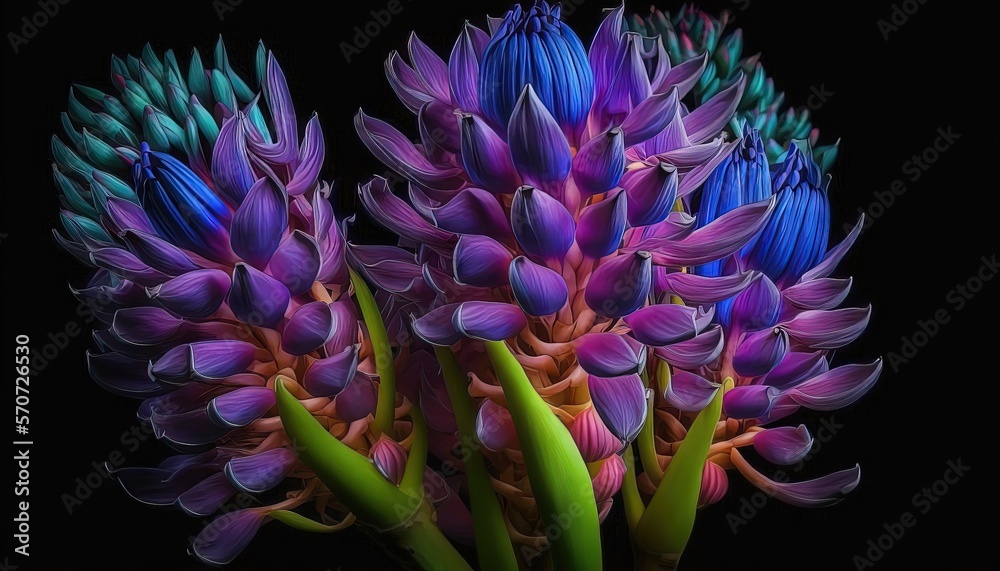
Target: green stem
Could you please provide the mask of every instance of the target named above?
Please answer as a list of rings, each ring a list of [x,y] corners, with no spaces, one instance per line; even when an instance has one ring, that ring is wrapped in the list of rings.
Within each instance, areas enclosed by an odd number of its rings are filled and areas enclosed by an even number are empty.
[[[456,420],[462,448],[469,488],[473,528],[481,571],[517,571],[518,565],[513,546],[510,541],[501,507],[491,482],[475,431],[475,413],[464,376],[451,349],[447,347],[435,346],[435,353],[440,364],[448,394]]]
[[[371,340],[374,354],[376,371],[379,376],[379,387],[374,426],[377,432],[392,435],[395,418],[395,405],[396,398],[394,362],[388,336],[374,297],[364,280],[354,271],[350,270],[351,281],[354,287],[357,300]]]
[[[634,531],[634,539],[641,550],[662,557],[679,557],[689,539],[694,523],[703,472],[709,449],[714,437],[715,429],[721,413],[723,390],[719,389],[708,406],[699,413],[667,468],[657,489]]]
[[[521,365],[502,341],[486,341],[486,351],[493,364],[505,397],[511,417],[518,434],[532,491],[547,531],[554,568],[558,571],[601,570],[602,562],[599,522],[592,484],[586,465],[567,428],[552,412],[531,384]]]
[[[390,533],[389,536],[394,543],[404,546],[407,557],[417,564],[423,571],[473,571],[469,565],[434,523],[430,508],[426,507],[413,521]]]
[[[630,531],[634,530],[644,512],[645,507],[638,490],[634,457],[632,446],[627,446],[624,455],[624,459],[626,466],[626,473],[623,480],[622,491],[625,512]]]
[[[647,399],[647,411],[645,419],[637,438],[640,457],[644,472],[646,472],[653,485],[658,485],[663,477],[664,472],[659,463],[655,447],[655,442],[653,426],[654,414],[653,409],[654,399]],[[648,377],[644,371],[641,375],[644,385],[649,386]]]
[[[408,413],[412,419],[414,436],[404,469],[404,473],[399,485],[400,490],[412,497],[420,497],[423,493],[424,474],[425,470],[428,450],[428,442],[427,427],[419,408],[413,406]]]

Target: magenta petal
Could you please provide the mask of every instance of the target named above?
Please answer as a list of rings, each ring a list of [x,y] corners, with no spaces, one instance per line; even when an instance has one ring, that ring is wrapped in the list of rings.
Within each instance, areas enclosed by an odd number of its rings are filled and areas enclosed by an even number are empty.
[[[265,177],[255,183],[233,217],[230,240],[234,252],[253,266],[263,269],[277,248],[288,224],[288,199],[283,189],[279,188],[276,183]]]
[[[419,39],[415,33],[411,33],[408,44],[408,48],[412,65],[429,93],[442,101],[450,101],[450,91],[448,81],[448,68],[444,61]]]
[[[360,188],[360,197],[368,213],[380,223],[393,232],[416,243],[425,244],[432,248],[450,252],[455,237],[452,233],[442,230],[428,223],[410,206],[391,192],[384,178],[376,177]]]
[[[606,132],[595,136],[582,147],[572,160],[572,173],[573,179],[582,196],[587,197],[609,191],[616,187],[625,170],[626,159],[625,154],[625,137],[620,128],[614,128]]]
[[[213,149],[211,171],[216,190],[224,197],[230,205],[236,206],[240,205],[257,178],[252,169],[247,145],[246,118],[242,113],[238,113],[223,122]]]
[[[788,504],[799,507],[826,507],[840,502],[846,494],[851,492],[860,483],[860,467],[858,466],[811,480],[788,483],[776,482],[762,475],[741,457],[736,456],[733,460],[737,468],[745,478],[757,487],[772,496]]]
[[[621,127],[624,132],[626,147],[631,147],[646,141],[663,131],[674,117],[678,102],[678,92],[672,89],[668,92],[654,94],[637,105],[626,118]]]
[[[835,308],[846,299],[852,284],[852,278],[843,279],[825,278],[819,278],[799,283],[787,288],[782,292],[783,298],[796,307],[805,310],[823,310]]]
[[[697,308],[674,304],[657,304],[639,310],[625,318],[625,322],[632,330],[633,336],[640,342],[646,345],[657,347],[668,345],[691,339],[695,336],[699,329],[696,320],[700,315]]]
[[[112,332],[122,340],[137,345],[156,345],[171,340],[181,331],[184,321],[157,307],[135,307],[122,309],[115,312],[111,327]]]
[[[709,505],[720,501],[727,493],[729,484],[725,469],[712,462],[706,462],[702,477],[698,503],[699,506]]]
[[[731,274],[718,277],[707,277],[691,273],[677,272],[670,272],[663,278],[665,290],[675,294],[689,304],[707,304],[716,303],[734,296],[744,290],[754,279],[754,273]]]
[[[252,153],[274,164],[287,164],[293,162],[297,157],[298,133],[296,117],[286,79],[273,53],[268,53],[268,59],[266,69],[266,80],[261,87],[271,115],[274,120],[274,144],[259,140],[259,136],[253,137],[248,141]]]
[[[123,278],[143,286],[152,287],[169,280],[169,276],[148,266],[138,258],[128,251],[117,247],[108,247],[95,250],[90,255],[91,261],[94,265],[106,269]]]
[[[149,372],[154,378],[167,382],[185,381],[190,378],[201,379],[222,379],[245,371],[255,360],[256,346],[247,342],[231,340],[214,340],[181,345],[168,351],[151,366]]]
[[[864,227],[864,216],[863,214],[845,239],[836,246],[830,249],[819,264],[805,273],[799,281],[804,282],[829,276],[852,247]]]
[[[623,443],[630,443],[641,429],[647,413],[647,392],[638,374],[613,377],[599,377],[591,375],[588,378],[588,386],[594,408],[607,428]]]
[[[575,232],[575,221],[563,204],[548,194],[529,186],[521,186],[516,192],[512,202],[510,216],[511,226],[518,242],[526,254],[546,259],[562,260],[573,244]]]
[[[740,342],[736,350],[732,361],[735,372],[744,377],[756,377],[765,375],[778,365],[788,352],[789,348],[788,334],[782,328],[772,328],[747,334]]]
[[[407,453],[399,443],[384,437],[378,440],[372,447],[369,453],[373,463],[382,475],[389,481],[398,486],[402,478],[407,460]]]
[[[386,123],[368,116],[361,111],[355,116],[355,127],[363,143],[380,161],[403,176],[428,188],[443,190],[456,190],[462,187],[464,183],[460,176],[460,169],[453,167],[440,168],[433,163],[401,133]]]
[[[450,154],[459,153],[461,141],[459,125],[459,118],[452,104],[446,104],[435,100],[424,104],[418,113],[418,125],[424,152],[433,161],[437,162],[448,161]]]
[[[665,390],[664,397],[668,403],[684,412],[693,412],[702,410],[712,401],[721,386],[711,382],[699,375],[679,369],[675,369]]]
[[[712,362],[720,355],[724,347],[724,338],[721,326],[715,325],[707,329],[692,339],[667,346],[656,348],[653,353],[659,358],[677,367],[688,369],[694,369]]]
[[[816,353],[793,352],[788,353],[781,363],[761,379],[761,383],[783,389],[797,384],[805,380],[827,372],[829,367],[825,353],[821,351]]]
[[[760,274],[746,289],[739,293],[732,305],[731,314],[731,323],[742,331],[756,331],[774,326],[778,320],[781,308],[781,293],[771,280],[766,275]]]
[[[150,235],[158,235],[148,217],[141,207],[130,201],[109,196],[105,206],[107,217],[104,223],[118,234],[122,234],[127,230],[133,230]]]
[[[297,295],[309,290],[319,273],[322,262],[320,249],[313,237],[300,230],[296,230],[284,239],[270,259],[267,268],[267,272],[283,284],[292,295]]]
[[[847,406],[855,402],[872,387],[880,375],[883,361],[879,359],[870,364],[855,364],[838,367],[795,386],[787,391],[787,395],[798,404],[816,410],[833,410]]]
[[[228,297],[228,304],[237,318],[250,325],[275,328],[282,320],[290,298],[289,291],[282,283],[252,267],[239,262],[234,269],[231,288]]]
[[[715,95],[706,102],[700,105],[684,117],[684,127],[692,144],[697,144],[717,136],[732,116],[741,100],[745,84],[744,75],[740,72],[738,77],[733,85]]]
[[[750,419],[765,416],[771,408],[774,402],[780,395],[780,391],[776,388],[763,385],[744,385],[735,387],[725,393],[723,399],[723,411],[726,416],[738,419]]]
[[[509,266],[509,279],[512,292],[518,304],[527,315],[538,316],[550,315],[558,311],[565,305],[568,299],[568,290],[563,277],[552,269],[534,263],[523,256],[519,256],[512,261]]]
[[[209,564],[221,566],[232,562],[251,541],[263,522],[265,516],[257,510],[246,509],[226,514],[216,519],[202,530],[192,543],[192,552],[201,560]]]
[[[354,303],[349,299],[342,299],[330,304],[330,308],[333,318],[332,335],[326,345],[326,351],[329,356],[335,354],[358,343],[359,327],[359,322]]]
[[[429,217],[435,226],[456,233],[489,236],[505,242],[513,235],[508,218],[497,198],[485,190],[477,188],[467,188],[459,193],[446,204],[436,208],[429,208],[422,212]],[[511,191],[517,187],[510,187]]]
[[[678,175],[675,167],[662,161],[658,165],[629,172],[623,177],[621,184],[628,194],[628,220],[630,225],[634,227],[654,225],[666,220],[674,206],[678,188]]]
[[[604,463],[593,480],[592,484],[594,489],[595,499],[598,504],[609,500],[620,490],[626,470],[626,466],[622,458],[616,455],[611,455]]]
[[[790,465],[795,464],[807,456],[813,445],[813,439],[804,424],[797,427],[780,427],[767,429],[758,433],[754,437],[754,446],[756,450],[764,459],[775,464],[784,465]]]
[[[798,315],[790,321],[782,324],[787,331],[789,336],[796,342],[815,349],[834,349],[842,347],[854,341],[863,333],[869,321],[871,313],[871,306],[864,308],[847,308],[835,310],[814,310],[806,311]]]
[[[575,344],[576,355],[580,365],[587,373],[602,377],[611,377],[638,373],[645,362],[645,349],[640,345],[634,348],[630,345],[625,337],[614,333],[589,333],[578,338]]]
[[[615,435],[610,432],[593,407],[588,407],[578,413],[570,427],[570,432],[585,462],[596,462],[612,456],[622,449],[622,443]]]
[[[514,166],[507,143],[477,115],[466,114],[461,117],[460,127],[461,137],[461,152],[462,164],[473,184],[495,194],[507,194],[513,192],[521,184],[521,180]]]
[[[281,341],[281,346],[284,351],[292,355],[305,355],[320,348],[329,340],[333,333],[334,318],[329,304],[323,301],[315,301],[301,306],[293,313],[285,327]]]
[[[156,236],[135,230],[126,230],[121,236],[132,253],[152,268],[173,276],[200,269],[183,250]]]
[[[472,301],[460,304],[454,312],[451,320],[455,329],[465,336],[486,341],[501,341],[514,336],[527,326],[527,319],[519,308],[505,303]]]
[[[263,493],[278,485],[298,463],[297,458],[288,448],[274,448],[261,453],[231,459],[226,465],[224,471],[227,478],[232,486],[246,493]]]
[[[264,415],[275,403],[275,394],[272,388],[265,387],[243,387],[215,398],[208,404],[208,413],[213,422],[219,426],[233,428],[245,426]]]
[[[189,318],[202,318],[210,316],[221,306],[230,288],[231,281],[228,275],[220,270],[196,270],[179,276],[147,290],[148,296],[165,308],[181,316]]]
[[[454,99],[462,110],[466,112],[476,113],[480,111],[478,86],[479,80],[479,61],[484,46],[479,45],[484,41],[488,44],[489,38],[480,30],[471,24],[466,23],[461,34],[455,44],[450,55],[448,64],[449,76],[449,85]]]
[[[452,320],[460,304],[449,304],[437,308],[412,321],[412,327],[415,334],[425,341],[433,345],[448,346],[452,345],[461,339],[462,335],[456,328]]]
[[[453,262],[454,279],[460,284],[491,288],[505,285],[509,282],[508,269],[513,258],[508,249],[495,240],[486,236],[470,235],[462,235],[455,246]]]
[[[505,408],[497,404],[490,399],[484,399],[476,417],[476,436],[480,443],[489,450],[497,452],[513,444],[516,440],[516,432],[509,411]]]
[[[301,195],[314,187],[318,180],[325,156],[325,143],[323,134],[318,117],[315,112],[306,125],[305,134],[298,153],[298,163],[285,189],[288,195],[292,196]]]
[[[343,420],[349,423],[366,417],[375,412],[377,397],[377,391],[371,378],[361,372],[357,372],[354,377],[336,397],[335,402],[337,413]]]
[[[434,100],[433,96],[426,92],[426,88],[415,70],[402,60],[397,51],[391,51],[384,65],[387,79],[390,85],[403,104],[415,114],[425,102]]]
[[[628,204],[627,194],[619,189],[613,196],[609,196],[597,203],[587,207],[581,213],[576,231],[576,240],[580,249],[585,255],[595,258],[600,258],[614,253],[619,247],[626,228]]]
[[[236,493],[236,489],[231,485],[224,474],[219,472],[205,479],[180,495],[177,500],[177,504],[184,512],[194,517],[205,517],[215,512]]]
[[[550,184],[564,181],[571,170],[572,156],[569,144],[561,128],[549,111],[537,97],[532,86],[528,84],[524,88],[512,112],[508,125],[508,135],[507,140],[514,165],[526,183],[545,188]]]
[[[358,346],[350,346],[329,357],[314,361],[306,371],[303,380],[303,385],[310,395],[332,397],[340,393],[354,377],[358,363]]]
[[[621,255],[599,266],[592,274],[585,291],[585,302],[599,316],[609,318],[619,318],[629,315],[646,303],[651,285],[651,265],[649,253],[641,251],[633,254]]]
[[[678,98],[682,100],[699,81],[710,58],[710,53],[701,54],[671,68],[659,84],[653,85],[655,93],[662,93],[669,89],[676,89]],[[725,117],[733,115],[731,113]]]

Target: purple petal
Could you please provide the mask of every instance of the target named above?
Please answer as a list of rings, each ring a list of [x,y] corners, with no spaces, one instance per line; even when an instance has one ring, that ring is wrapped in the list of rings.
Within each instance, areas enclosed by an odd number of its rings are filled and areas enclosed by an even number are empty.
[[[266,177],[255,182],[244,200],[233,216],[230,241],[234,252],[253,266],[259,268],[265,267],[280,243],[288,222],[288,199],[283,189],[279,188],[273,181]]]
[[[263,416],[275,403],[275,392],[269,387],[243,387],[215,398],[208,404],[208,413],[213,422],[222,427],[234,428],[244,426]]]
[[[428,208],[423,213],[430,218],[435,226],[456,233],[489,236],[501,241],[507,242],[512,233],[508,218],[497,198],[486,191],[478,188],[467,188],[459,193],[446,204],[436,208]]]
[[[415,114],[425,102],[431,101],[435,98],[426,92],[426,88],[415,70],[405,63],[396,51],[391,51],[385,63],[385,70],[388,82],[404,105]]]
[[[149,297],[171,312],[187,318],[204,318],[213,314],[222,304],[231,286],[230,277],[222,270],[208,269],[191,271],[146,290]]]
[[[609,88],[620,64],[620,58],[617,57],[622,35],[624,4],[608,12],[597,31],[589,51],[588,56],[594,76],[595,84],[595,99],[601,99]]]
[[[572,171],[573,179],[584,198],[585,197],[610,191],[617,185],[625,170],[625,138],[621,128],[614,128],[604,133],[598,134],[583,145],[572,161]]]
[[[755,331],[772,327],[778,322],[781,306],[781,294],[775,285],[766,275],[760,274],[750,285],[737,296],[732,306],[731,315],[731,323],[743,331]]]
[[[804,424],[797,427],[781,427],[767,429],[758,433],[754,437],[754,446],[756,451],[766,460],[775,464],[784,465],[791,465],[797,463],[807,456],[813,445],[813,439]]]
[[[879,359],[870,364],[855,364],[838,367],[795,386],[787,391],[788,396],[798,404],[812,409],[825,411],[838,409],[854,403],[872,387],[880,375],[883,361]]]
[[[625,318],[626,324],[630,327],[635,338],[642,344],[659,347],[693,339],[699,330],[696,320],[699,316],[697,308],[674,304],[657,304],[639,310]]]
[[[585,290],[585,301],[590,308],[601,317],[612,318],[624,317],[634,312],[646,302],[651,284],[651,263],[649,253],[640,251],[633,254],[619,256],[600,266],[593,272]]]
[[[276,448],[257,454],[230,459],[224,468],[225,475],[232,486],[246,493],[263,493],[278,485],[298,463],[297,457],[287,448]]]
[[[473,184],[495,194],[505,194],[513,192],[521,184],[521,180],[514,166],[508,144],[481,119],[477,115],[466,114],[461,117],[460,127],[461,133],[461,153],[462,163]]]
[[[725,214],[709,224],[697,230],[680,240],[656,238],[645,241],[638,246],[652,252],[655,264],[675,267],[701,265],[727,256],[737,251],[756,235],[767,219],[774,207],[773,196],[771,199],[739,207]]]
[[[576,231],[576,242],[584,254],[594,258],[599,258],[610,255],[619,248],[626,226],[628,203],[627,196],[624,191],[619,190],[613,196],[609,196],[599,202],[585,208],[580,216]]]
[[[311,395],[331,397],[339,394],[354,376],[358,366],[358,350],[357,346],[351,346],[332,356],[314,361],[307,370],[303,379],[303,386]]]
[[[480,443],[489,450],[497,452],[509,446],[516,441],[516,434],[510,414],[508,410],[489,399],[485,399],[477,414],[476,425],[476,436]]]
[[[192,551],[196,557],[209,564],[221,566],[232,562],[251,541],[263,522],[264,517],[262,513],[256,510],[246,509],[226,514],[216,519],[202,530],[192,543]]]
[[[156,345],[170,340],[180,333],[184,321],[159,308],[153,307],[137,307],[122,309],[115,312],[111,329],[119,338],[127,342],[140,345]]]
[[[222,123],[212,154],[211,174],[217,191],[233,206],[240,205],[256,180],[250,161],[247,144],[246,117],[239,112]]]
[[[610,500],[620,490],[626,470],[626,466],[623,460],[618,455],[611,455],[603,464],[592,482],[596,501],[598,504]]]
[[[637,374],[614,377],[603,377],[589,376],[588,385],[594,408],[608,429],[623,443],[630,443],[641,429],[647,413],[647,397],[646,390]]]
[[[148,361],[129,358],[118,353],[94,354],[88,351],[87,356],[88,372],[91,378],[103,388],[115,394],[133,398],[144,398],[163,394],[164,388],[152,380],[148,374]]]
[[[745,85],[743,74],[739,72],[738,77],[733,85],[720,92],[707,101],[694,109],[684,117],[684,127],[692,144],[697,144],[715,137],[729,121],[741,100]]]
[[[835,308],[846,299],[852,284],[852,278],[843,279],[825,278],[819,278],[799,283],[786,289],[782,292],[783,298],[796,307],[807,310],[825,310]]]
[[[790,321],[782,325],[794,341],[815,349],[834,349],[845,346],[859,337],[867,326],[871,313],[871,306],[864,308],[847,308],[836,310],[813,310],[803,312]]]
[[[612,377],[637,373],[645,364],[645,350],[640,345],[632,346],[625,337],[614,333],[590,333],[582,336],[576,340],[575,347],[576,356],[580,365],[587,373],[601,377]]]
[[[800,282],[804,282],[829,276],[852,247],[864,226],[864,215],[862,215],[854,227],[843,241],[828,251],[821,262],[801,276]]]
[[[665,220],[673,208],[677,194],[678,182],[677,169],[671,165],[661,162],[657,166],[633,171],[625,175],[621,183],[628,193],[628,216],[629,224],[634,227],[647,226],[659,223]]]
[[[827,372],[829,368],[825,353],[821,351],[813,353],[792,352],[788,353],[781,363],[762,379],[760,383],[783,389],[793,386],[805,380]]]
[[[407,460],[407,453],[399,443],[384,437],[378,440],[372,447],[369,454],[375,466],[384,477],[395,485],[398,485],[402,479]]]
[[[568,299],[568,290],[562,275],[548,268],[534,263],[523,256],[519,256],[512,261],[509,266],[509,277],[511,289],[516,301],[526,314],[536,316],[550,315],[558,311],[565,305]]]
[[[621,127],[624,132],[626,148],[645,142],[665,129],[675,115],[678,104],[678,93],[675,89],[668,92],[655,94],[640,103],[627,116]]]
[[[425,244],[430,247],[450,253],[454,239],[453,234],[431,225],[401,199],[392,194],[384,178],[376,177],[360,188],[360,195],[368,213],[387,228],[393,232],[416,243]]]
[[[664,275],[664,290],[674,293],[687,303],[692,304],[707,304],[716,303],[734,296],[745,289],[754,279],[754,273],[731,274],[718,277],[708,277],[690,273],[674,272]]]
[[[325,156],[325,143],[323,134],[317,114],[313,114],[306,126],[305,134],[298,152],[298,163],[291,178],[286,185],[285,190],[288,195],[293,196],[300,195],[313,188],[318,180]]]
[[[447,64],[425,44],[419,39],[415,33],[411,33],[408,44],[410,60],[427,91],[441,101],[451,101],[448,79],[449,77]]]
[[[177,500],[178,507],[193,517],[205,517],[215,512],[236,493],[236,489],[231,485],[223,473],[216,473],[199,483],[180,495]]]
[[[746,462],[741,456],[734,454],[733,461],[740,473],[755,486],[772,496],[788,504],[799,507],[826,507],[838,503],[857,486],[860,480],[860,466],[854,467],[811,480],[787,483],[773,481],[761,474]]]
[[[435,309],[418,318],[413,320],[412,325],[415,334],[425,341],[433,345],[450,346],[462,339],[462,335],[453,323],[453,317],[460,304],[450,304]]]
[[[348,299],[342,299],[330,304],[330,309],[333,317],[331,329],[333,334],[326,345],[326,351],[328,355],[332,355],[358,343],[359,327],[359,321],[353,302]]]
[[[271,257],[266,271],[283,284],[289,291],[291,295],[297,295],[308,291],[318,276],[322,262],[321,252],[318,245],[313,237],[299,230],[295,230],[285,238]]]
[[[274,329],[282,320],[290,298],[289,291],[282,283],[252,267],[239,262],[234,268],[232,284],[228,297],[228,304],[237,318],[246,324]]]
[[[677,367],[688,369],[696,369],[713,361],[720,355],[724,347],[724,340],[722,328],[716,325],[709,328],[692,339],[667,346],[656,348],[653,353],[659,358]]]
[[[738,419],[747,419],[763,417],[769,412],[775,401],[780,395],[780,391],[776,388],[763,385],[746,385],[744,386],[737,386],[725,393],[723,400],[723,411],[725,415]]]
[[[151,366],[149,372],[156,379],[167,382],[185,381],[190,378],[201,379],[222,379],[245,371],[254,361],[257,347],[248,342],[229,340],[216,340],[180,345],[168,351]]]
[[[509,282],[508,269],[513,258],[508,249],[495,240],[486,236],[470,235],[462,235],[455,246],[453,262],[453,272],[456,283],[489,288],[504,286]]]
[[[184,251],[154,235],[134,230],[127,230],[122,234],[122,238],[132,253],[149,266],[164,273],[174,276],[199,269],[198,265],[194,263]]]
[[[293,313],[285,327],[281,341],[281,346],[284,351],[292,355],[305,355],[322,347],[333,335],[334,318],[329,304],[323,301],[315,301],[301,306]]]
[[[401,133],[384,122],[370,117],[359,111],[355,118],[355,127],[363,143],[380,161],[406,178],[429,188],[441,190],[456,190],[462,187],[464,182],[460,177],[461,171],[455,167],[441,168],[435,165]]]
[[[519,244],[527,254],[549,260],[562,260],[574,242],[575,224],[573,217],[560,202],[548,194],[529,186],[521,186],[515,193],[510,212],[511,226]]]
[[[350,423],[374,413],[377,399],[377,393],[373,382],[370,377],[358,371],[354,377],[338,395],[335,399],[337,414],[345,421]]]
[[[460,304],[454,312],[451,320],[454,328],[464,336],[486,341],[501,341],[514,336],[527,326],[527,319],[519,308],[505,303],[472,301]]]
[[[657,93],[662,93],[669,89],[676,89],[678,99],[684,98],[687,94],[698,82],[702,75],[707,64],[710,55],[706,51],[705,55],[697,56],[671,68],[660,84],[653,84],[653,90]],[[725,116],[730,117],[732,113]]]
[[[92,252],[90,256],[92,263],[97,266],[108,270],[123,278],[143,286],[152,287],[168,280],[169,276],[150,267],[126,250],[116,247],[99,248]]]
[[[789,341],[787,332],[780,328],[772,328],[747,334],[740,342],[736,350],[732,361],[735,372],[744,377],[756,377],[765,375],[778,365],[788,352]]]
[[[272,53],[268,53],[268,59],[266,69],[266,81],[261,87],[274,123],[275,143],[269,143],[252,136],[249,141],[251,152],[259,157],[276,164],[287,164],[293,162],[297,157],[298,133],[295,112],[285,77],[276,59]]]
[[[545,188],[552,184],[565,180],[570,171],[572,163],[572,155],[569,144],[562,130],[556,120],[537,97],[532,86],[528,84],[524,88],[512,112],[508,126],[508,142],[513,163],[527,184]]]
[[[117,234],[121,234],[128,230],[135,230],[152,236],[157,234],[145,212],[135,203],[122,199],[108,196],[105,208],[107,215],[106,225],[110,227]]]
[[[193,446],[202,446],[213,442],[231,432],[233,427],[223,427],[216,424],[211,420],[207,411],[204,408],[182,413],[167,413],[154,410],[150,415],[149,421],[151,424],[156,438],[165,440],[176,447],[183,448]]]
[[[613,456],[622,449],[622,443],[615,435],[610,432],[593,407],[588,407],[578,413],[570,427],[570,432],[585,462],[596,462]]]
[[[684,412],[693,412],[702,410],[712,401],[721,386],[702,377],[684,370],[676,369],[672,374],[664,393],[665,400],[673,406]]]
[[[449,85],[454,99],[462,110],[466,112],[476,113],[480,112],[478,87],[479,79],[479,60],[482,53],[480,44],[485,40],[488,44],[488,36],[473,25],[466,23],[461,34],[456,42],[450,55],[448,64],[449,78]]]
[[[424,152],[431,160],[440,162],[449,160],[449,155],[459,152],[461,144],[461,137],[459,125],[459,118],[454,107],[450,104],[445,104],[438,101],[432,101],[424,104],[418,114],[418,125]]]

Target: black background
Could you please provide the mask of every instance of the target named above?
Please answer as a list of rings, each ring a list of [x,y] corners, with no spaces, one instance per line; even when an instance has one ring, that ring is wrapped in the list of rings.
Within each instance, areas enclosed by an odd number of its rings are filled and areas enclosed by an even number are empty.
[[[850,302],[875,308],[865,337],[837,356],[840,362],[868,360],[900,350],[901,342],[941,308],[952,317],[909,363],[887,368],[872,393],[847,410],[801,417],[815,431],[824,417],[842,426],[794,478],[813,477],[861,463],[862,484],[841,505],[807,511],[770,501],[734,535],[727,520],[755,490],[735,473],[727,499],[701,513],[683,561],[684,569],[854,569],[857,556],[905,511],[915,512],[910,498],[944,475],[947,460],[961,459],[971,470],[875,564],[875,569],[996,568],[997,497],[993,461],[997,452],[998,280],[991,281],[959,311],[945,296],[979,270],[981,257],[999,253],[996,95],[985,81],[996,74],[995,8],[958,8],[954,2],[928,0],[886,41],[876,22],[890,18],[894,7],[887,0],[853,7],[837,2],[702,2],[709,10],[733,9],[749,51],[764,51],[763,63],[792,102],[804,104],[813,86],[834,94],[813,114],[826,142],[843,138],[833,186],[833,238],[897,178],[908,188],[872,225],[840,270],[856,278]],[[403,10],[348,64],[339,48],[387,2],[344,2],[318,12],[313,2],[244,2],[220,19],[211,2],[74,2],[65,5],[17,54],[5,43],[4,173],[3,348],[12,355],[14,335],[28,334],[35,353],[69,322],[79,322],[66,283],[84,280],[87,272],[55,246],[49,230],[59,224],[48,146],[71,81],[107,88],[111,54],[138,53],[145,42],[186,54],[192,45],[209,54],[218,34],[225,36],[234,66],[246,72],[258,37],[276,52],[288,77],[301,122],[312,109],[319,112],[328,142],[325,178],[339,181],[338,215],[356,210],[355,184],[384,169],[367,154],[353,133],[352,118],[359,106],[414,133],[415,122],[387,87],[381,66],[390,49],[404,50],[411,29],[446,57],[465,19],[485,27],[485,14],[501,15],[506,2],[469,3],[460,7],[441,2],[402,0]],[[84,357],[90,339],[80,334],[42,371],[31,384],[31,558],[12,555],[13,462],[4,462],[4,559],[22,569],[203,569],[186,551],[187,540],[204,523],[177,512],[157,510],[133,502],[113,482],[106,482],[69,516],[60,498],[114,451],[123,450],[121,435],[135,425],[135,403],[103,392],[86,375]],[[377,569],[393,567],[359,531],[312,537],[275,524],[264,527],[232,569]],[[962,137],[913,183],[902,164],[934,143],[937,129],[950,127]],[[631,555],[620,509],[606,526],[605,568],[629,568]],[[605,3],[587,0],[568,18],[588,44]],[[2,32],[15,32],[39,8],[34,1],[7,1]],[[152,465],[168,451],[152,440],[126,456],[128,465]],[[3,423],[10,427],[14,371],[4,371]],[[380,239],[381,232],[360,216],[354,237],[361,242]],[[633,2],[629,10],[645,9],[646,3]]]

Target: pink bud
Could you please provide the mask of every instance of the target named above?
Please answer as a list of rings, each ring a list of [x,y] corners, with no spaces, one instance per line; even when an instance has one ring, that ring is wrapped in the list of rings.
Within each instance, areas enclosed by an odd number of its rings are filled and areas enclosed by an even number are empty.
[[[724,497],[728,490],[728,479],[725,469],[712,462],[707,462],[703,473],[701,487],[698,502],[699,507],[716,503]]]
[[[583,458],[586,462],[595,462],[613,455],[622,448],[622,444],[607,428],[593,407],[588,407],[578,414],[570,428],[570,432],[580,451]]]
[[[618,492],[621,487],[626,470],[626,466],[623,460],[618,455],[611,455],[604,463],[596,476],[593,480],[593,485],[596,503],[599,505],[613,497]]]
[[[383,436],[370,450],[370,457],[381,474],[388,480],[397,485],[402,479],[407,459],[407,454],[403,447],[398,443]]]

